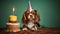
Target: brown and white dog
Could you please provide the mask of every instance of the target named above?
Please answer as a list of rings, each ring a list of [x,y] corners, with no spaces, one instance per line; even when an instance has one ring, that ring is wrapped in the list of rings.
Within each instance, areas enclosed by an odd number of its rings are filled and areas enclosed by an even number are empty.
[[[23,30],[29,30],[27,29],[33,30],[37,30],[37,28],[39,25],[40,18],[39,14],[36,10],[32,9],[30,2],[29,3],[28,10],[25,12],[24,13],[22,18],[23,26]]]

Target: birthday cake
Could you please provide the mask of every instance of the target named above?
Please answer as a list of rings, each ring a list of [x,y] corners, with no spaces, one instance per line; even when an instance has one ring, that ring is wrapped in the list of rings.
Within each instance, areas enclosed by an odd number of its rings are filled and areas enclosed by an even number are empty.
[[[9,16],[9,20],[6,24],[6,25],[7,32],[16,32],[20,31],[20,23],[17,22],[17,16],[14,15],[14,11],[15,9],[13,7],[13,15],[11,15]]]
[[[10,17],[9,15],[9,21],[10,22],[6,23],[7,31],[12,32],[16,32],[20,31],[20,23],[17,22],[17,16],[15,16],[11,15]]]

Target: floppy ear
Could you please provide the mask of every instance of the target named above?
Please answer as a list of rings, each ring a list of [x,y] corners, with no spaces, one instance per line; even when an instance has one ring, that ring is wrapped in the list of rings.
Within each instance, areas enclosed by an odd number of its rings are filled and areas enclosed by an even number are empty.
[[[39,28],[40,26],[39,22],[40,20],[40,15],[35,9],[35,23]]]
[[[38,12],[35,10],[35,23],[37,23],[38,24],[40,20],[40,16]]]
[[[26,16],[24,12],[22,19],[23,24],[27,24],[26,23],[27,19],[26,21]]]

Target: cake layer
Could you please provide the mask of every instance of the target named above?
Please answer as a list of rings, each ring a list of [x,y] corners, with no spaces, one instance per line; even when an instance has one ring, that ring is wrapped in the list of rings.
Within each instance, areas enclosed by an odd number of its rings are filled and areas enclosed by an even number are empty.
[[[15,30],[5,30],[8,32],[17,32],[21,30],[19,29]]]
[[[20,23],[8,23],[10,22],[6,23],[6,25],[20,25]]]
[[[6,27],[8,32],[16,32],[20,31],[20,23],[6,23]]]
[[[17,16],[11,15],[9,17],[9,21],[17,21]]]

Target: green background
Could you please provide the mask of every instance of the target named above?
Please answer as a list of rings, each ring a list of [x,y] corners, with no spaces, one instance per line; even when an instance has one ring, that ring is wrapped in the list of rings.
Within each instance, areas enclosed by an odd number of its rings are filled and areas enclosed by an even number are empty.
[[[30,0],[33,8],[34,9],[38,11],[40,15],[41,21],[40,20],[40,25],[45,27],[52,28],[59,28],[60,26],[60,5],[59,7],[60,1],[56,0]],[[21,29],[23,25],[21,20],[24,12],[27,10],[28,4],[28,0],[0,0],[0,28],[2,28],[6,27],[6,24],[8,21],[9,16],[11,15],[13,6],[15,6],[16,10],[15,11],[15,15],[19,16],[18,17],[18,20],[20,24]]]

